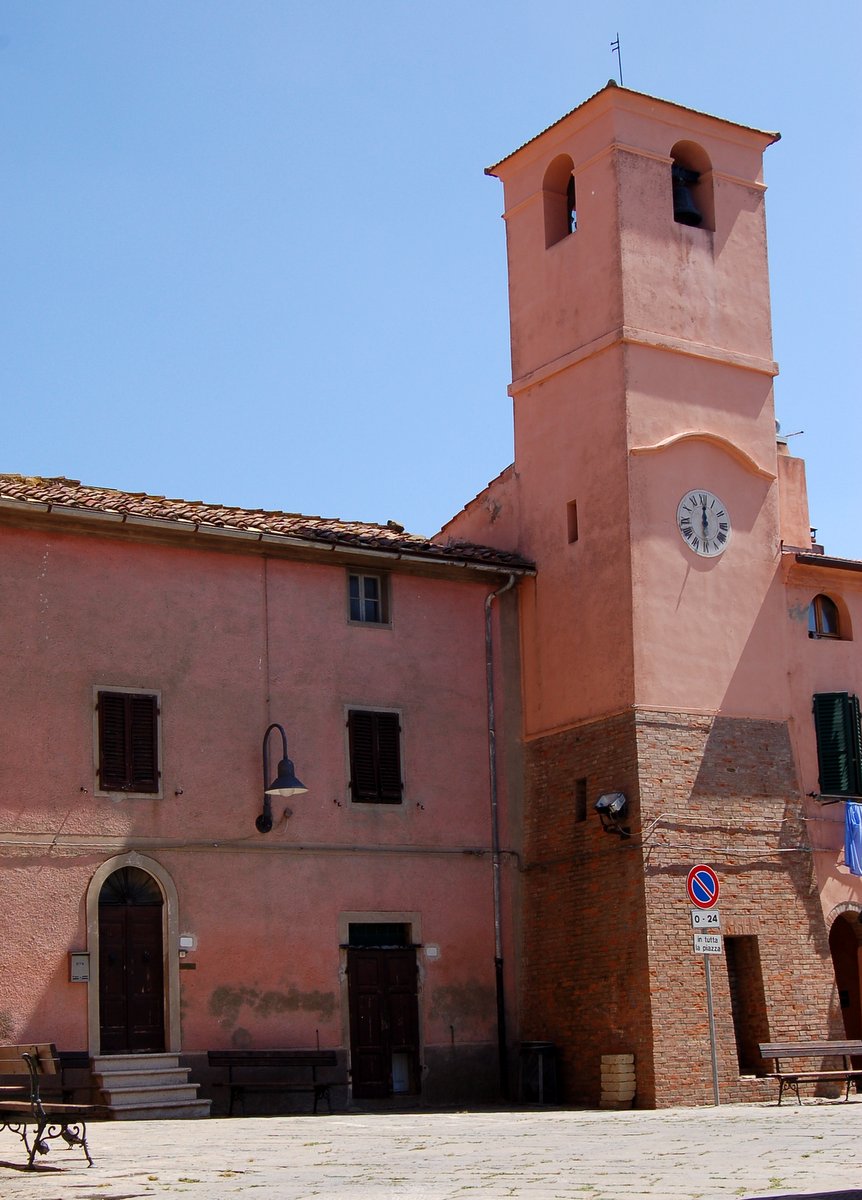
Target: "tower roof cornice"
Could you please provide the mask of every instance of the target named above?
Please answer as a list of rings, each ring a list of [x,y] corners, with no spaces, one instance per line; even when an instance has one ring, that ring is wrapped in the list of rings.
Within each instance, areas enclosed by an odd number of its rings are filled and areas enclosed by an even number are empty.
[[[485,169],[485,174],[496,177],[500,168],[576,114],[598,104],[613,104],[617,107],[639,108],[645,103],[664,106],[675,111],[692,115],[721,127],[737,129],[744,133],[752,134],[764,140],[764,149],[780,139],[781,133],[774,131],[767,131],[735,122],[667,100],[617,85],[612,79],[605,86],[506,156]]]

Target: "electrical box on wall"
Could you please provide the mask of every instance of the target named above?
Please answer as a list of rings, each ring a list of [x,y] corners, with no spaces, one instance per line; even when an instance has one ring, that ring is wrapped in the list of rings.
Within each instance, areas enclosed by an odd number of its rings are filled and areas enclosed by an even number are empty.
[[[69,968],[70,972],[69,977],[70,982],[90,982],[90,956],[88,952],[69,952]]]

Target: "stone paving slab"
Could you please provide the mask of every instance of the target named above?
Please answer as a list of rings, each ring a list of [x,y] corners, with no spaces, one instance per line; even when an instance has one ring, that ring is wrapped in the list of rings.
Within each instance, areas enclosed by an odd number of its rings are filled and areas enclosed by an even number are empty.
[[[79,1149],[55,1145],[33,1173],[21,1170],[23,1145],[10,1131],[0,1131],[0,1200],[136,1200],[181,1196],[194,1200],[222,1200],[246,1195],[275,1200],[335,1200],[348,1196],[356,1200],[500,1200],[511,1197],[529,1200],[789,1200],[862,1200],[862,1100],[798,1105],[752,1105],[636,1112],[546,1109],[438,1113],[376,1113],[170,1121],[92,1123],[89,1142],[95,1165],[89,1170]]]

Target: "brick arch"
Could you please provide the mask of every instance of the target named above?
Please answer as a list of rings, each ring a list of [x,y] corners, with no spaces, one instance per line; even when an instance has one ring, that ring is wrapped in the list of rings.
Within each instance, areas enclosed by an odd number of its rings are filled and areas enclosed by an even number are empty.
[[[840,903],[834,906],[826,916],[825,920],[827,931],[831,931],[832,925],[840,916],[852,913],[856,914],[857,920],[862,912],[862,904],[855,902],[850,901]],[[859,924],[859,933],[860,941],[862,941],[862,924]]]

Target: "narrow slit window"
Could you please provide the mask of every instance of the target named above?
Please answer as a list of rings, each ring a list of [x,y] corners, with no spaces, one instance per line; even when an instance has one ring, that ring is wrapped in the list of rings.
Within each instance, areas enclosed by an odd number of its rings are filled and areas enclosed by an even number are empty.
[[[574,802],[574,817],[575,823],[581,823],[586,821],[587,815],[587,779],[584,777],[576,779],[575,783]]]
[[[573,500],[567,504],[567,539],[569,544],[577,543],[579,536],[578,511],[577,501]]]

